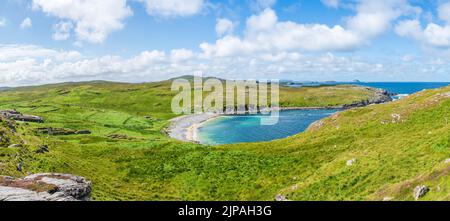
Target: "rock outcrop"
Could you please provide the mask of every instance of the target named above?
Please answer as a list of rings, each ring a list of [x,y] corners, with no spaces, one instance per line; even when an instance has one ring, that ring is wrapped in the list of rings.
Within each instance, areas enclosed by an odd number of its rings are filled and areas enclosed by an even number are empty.
[[[20,148],[24,146],[21,144],[12,144],[7,147],[9,148]]]
[[[357,159],[355,158],[352,159],[347,161],[346,164],[348,166],[353,166],[357,161]]]
[[[112,135],[108,135],[107,137],[113,139],[117,139],[128,140],[132,140],[133,138],[123,134],[110,134]]]
[[[279,194],[275,196],[275,201],[281,202],[284,201],[289,201],[286,197],[286,196]]]
[[[48,145],[40,145],[36,151],[34,152],[40,154],[41,154],[49,152],[49,148]]]
[[[1,116],[11,120],[28,122],[43,123],[44,121],[44,119],[42,117],[30,115],[25,115],[15,110],[1,110],[0,112]]]
[[[342,108],[347,109],[358,107],[362,107],[367,106],[373,104],[379,104],[388,102],[393,101],[392,96],[394,95],[385,90],[379,89],[375,89],[375,94],[369,98],[369,99],[357,102],[351,104],[343,105]],[[370,90],[374,90],[374,89],[370,88],[367,89]]]
[[[0,176],[0,201],[89,201],[91,192],[91,182],[82,177],[75,176],[67,174],[47,173],[41,174],[34,174],[21,179],[17,179],[10,177]]]
[[[53,135],[74,135],[87,134],[91,134],[91,131],[87,130],[76,130],[61,128],[55,128],[47,127],[45,128],[37,128],[37,132],[44,134]]]
[[[418,200],[423,197],[429,192],[429,188],[427,186],[421,185],[423,186],[418,186],[414,189],[413,194],[414,199],[417,200]]]

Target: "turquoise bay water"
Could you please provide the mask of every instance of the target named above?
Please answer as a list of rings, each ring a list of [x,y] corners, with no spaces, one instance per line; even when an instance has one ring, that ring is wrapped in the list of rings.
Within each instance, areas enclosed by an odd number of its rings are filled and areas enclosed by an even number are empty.
[[[300,133],[306,130],[310,124],[316,121],[329,116],[338,111],[337,109],[332,109],[330,110],[293,110],[281,111],[278,124],[274,125],[261,125],[260,120],[264,115],[225,116],[217,118],[207,122],[199,129],[198,138],[202,143],[211,145],[226,144],[248,142],[252,142],[267,141],[284,138]]]
[[[340,110],[291,110],[280,112],[280,119],[278,125],[268,126],[264,126],[260,125],[261,115],[228,116],[215,119],[206,123],[199,130],[198,139],[204,143],[213,145],[222,144],[267,141],[284,138],[300,133],[306,130],[310,124],[316,121],[329,116]],[[387,83],[383,82],[377,83],[351,83],[366,86],[384,89],[402,96],[393,97],[396,99],[400,97],[418,92],[424,89],[432,89],[446,86],[450,83],[440,82],[398,82],[400,83],[391,82]]]

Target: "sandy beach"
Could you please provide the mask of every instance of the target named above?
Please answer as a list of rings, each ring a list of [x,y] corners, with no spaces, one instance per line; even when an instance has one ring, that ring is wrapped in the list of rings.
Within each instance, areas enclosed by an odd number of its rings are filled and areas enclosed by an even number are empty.
[[[203,123],[221,116],[220,114],[208,113],[204,113],[202,114],[197,114],[182,116],[171,120],[171,124],[168,130],[168,135],[173,138],[183,141],[189,142],[200,143],[198,136],[198,130]]]

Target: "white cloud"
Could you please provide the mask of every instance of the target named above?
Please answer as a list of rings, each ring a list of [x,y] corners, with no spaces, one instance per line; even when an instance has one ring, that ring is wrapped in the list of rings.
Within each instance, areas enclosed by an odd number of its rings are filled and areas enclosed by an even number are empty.
[[[233,34],[235,26],[235,25],[231,20],[227,19],[218,19],[216,25],[215,29],[218,36],[228,35],[229,34]]]
[[[391,28],[392,22],[405,15],[415,15],[421,13],[418,9],[410,6],[406,0],[360,0],[354,9],[354,15],[347,18],[340,25],[304,24],[291,21],[281,21],[271,7],[276,1],[262,2],[261,11],[247,19],[242,35],[234,33],[235,24],[227,19],[217,19],[216,32],[220,37],[215,43],[202,43],[199,51],[195,52],[187,49],[176,49],[165,51],[144,51],[134,56],[125,58],[120,56],[108,55],[97,57],[87,57],[76,51],[60,51],[32,45],[0,45],[0,86],[8,86],[86,80],[110,80],[134,82],[160,80],[182,75],[202,73],[226,78],[276,78],[280,76],[284,78],[299,78],[317,80],[375,79],[379,76],[386,80],[386,76],[395,76],[423,71],[430,75],[429,70],[440,70],[437,63],[414,66],[423,61],[411,55],[401,55],[396,59],[387,59],[382,62],[375,62],[349,54],[342,56],[335,56],[332,52],[353,50],[368,44],[370,40]],[[73,34],[77,43],[81,44],[85,41],[97,43],[103,41],[111,32],[121,29],[125,18],[130,15],[131,11],[124,0],[111,0],[118,4],[104,3],[112,8],[104,9],[97,9],[103,4],[103,0],[79,1],[72,0],[56,1],[33,0],[36,8],[60,20],[54,26],[53,40],[68,40]],[[450,27],[430,23],[423,29],[419,20],[412,19],[399,22],[395,29],[397,34],[415,39],[440,48],[450,44]],[[149,14],[162,17],[173,17],[194,15],[202,11],[205,1],[197,1],[199,5],[191,4],[185,7],[186,1],[161,1],[157,4],[148,5],[151,1],[145,1]],[[440,18],[445,21],[445,7],[442,6]],[[91,8],[91,4],[98,6]]]
[[[194,57],[194,52],[191,51],[186,49],[173,49],[171,52],[171,61],[176,62],[180,62],[188,60]]]
[[[10,85],[12,86],[26,84],[32,84],[38,82],[43,82],[45,83],[50,82],[49,78],[54,74],[49,71],[55,64],[62,64],[68,62],[73,62],[81,58],[81,53],[74,51],[58,51],[33,45],[0,45],[0,83],[6,85]]]
[[[22,21],[22,22],[20,26],[21,29],[26,29],[32,27],[32,20],[28,17],[26,18]]]
[[[32,45],[0,45],[0,86],[11,86],[50,83],[72,81],[99,80],[108,80],[134,82],[161,80],[182,75],[200,73],[227,78],[240,78],[244,76],[250,78],[275,78],[284,76],[299,77],[327,80],[353,79],[355,73],[368,75],[386,72],[385,65],[367,63],[353,58],[335,56],[330,53],[311,55],[303,55],[296,52],[262,53],[250,56],[205,58],[200,57],[199,54],[186,49],[175,49],[167,53],[163,51],[145,51],[129,58],[111,55],[89,58],[75,51],[59,51]]]
[[[182,16],[180,17],[191,16],[197,14],[203,9],[205,2],[204,0],[140,0],[145,1],[148,14],[155,16],[166,17],[175,17]]]
[[[73,29],[73,25],[71,22],[67,22],[61,21],[53,26],[54,34],[53,32],[52,38],[57,41],[66,40],[69,38],[71,34],[71,30]]]
[[[277,0],[251,0],[250,5],[250,6],[253,10],[258,11],[264,10],[268,8],[270,8],[276,4]]]
[[[106,39],[108,35],[115,31],[122,29],[124,25],[123,20],[132,14],[131,10],[126,4],[126,0],[111,0],[107,1],[101,0],[91,0],[87,1],[73,0],[56,1],[42,0],[33,0],[33,8],[37,10],[41,10],[48,15],[56,17],[62,20],[71,20],[75,25],[74,27],[77,38],[82,41],[87,41],[93,43],[101,43]]]
[[[446,48],[450,47],[450,26],[446,25],[447,26],[441,26],[433,23],[429,23],[425,30],[423,34],[426,41],[429,45],[436,47],[441,47]]]
[[[201,47],[204,52],[205,56],[215,56],[222,57],[226,56],[245,55],[260,52],[274,52],[295,51],[302,50],[306,51],[337,50],[349,50],[362,42],[357,36],[352,33],[347,31],[340,26],[329,27],[325,25],[315,24],[309,25],[299,24],[292,22],[279,22],[276,13],[271,9],[266,9],[261,14],[253,16],[248,19],[244,37],[240,38],[236,36],[226,36],[218,41],[214,44],[202,43]]]
[[[371,0],[361,0],[361,3],[357,7],[357,15],[349,19],[347,23],[349,29],[352,30],[361,36],[368,38],[379,35],[385,31],[391,26],[391,22],[403,15],[410,14],[414,14],[421,13],[421,9],[413,7],[408,4],[407,0],[379,0],[375,1]]]
[[[395,28],[395,32],[400,36],[405,37],[412,37],[415,39],[419,40],[423,37],[422,28],[420,22],[417,20],[403,20],[398,23]]]
[[[340,0],[321,0],[322,3],[328,7],[333,8],[338,8],[340,3]]]
[[[391,23],[402,15],[406,15],[420,13],[418,9],[410,6],[406,0],[381,0],[377,1],[367,0],[361,0],[356,8],[356,15],[348,18],[344,26],[339,25],[331,26],[320,24],[302,24],[290,21],[279,21],[279,20],[274,10],[267,8],[258,15],[254,15],[247,19],[246,27],[242,37],[229,35],[217,40],[214,44],[208,43],[202,43],[200,47],[203,51],[206,57],[213,56],[222,57],[226,56],[247,55],[259,52],[266,52],[273,53],[299,51],[342,51],[353,50],[366,44],[373,38],[379,35],[387,30],[391,27]]]
[[[130,60],[129,63],[130,63],[134,64],[129,67],[140,67],[147,64],[153,64],[157,62],[162,62],[166,60],[166,56],[165,52],[156,50],[152,50],[154,51],[146,51],[142,52],[137,56]]]
[[[0,44],[0,62],[8,62],[16,60],[25,59],[52,59],[62,61],[77,59],[81,57],[81,53],[74,51],[58,51],[37,46],[33,45],[4,45]]]
[[[450,23],[450,2],[446,2],[448,3],[441,4],[438,8],[438,14],[439,18],[447,22],[448,23]]]
[[[408,37],[420,42],[427,47],[448,49],[450,46],[450,2],[442,4],[438,8],[438,12],[439,18],[446,22],[443,26],[432,22],[428,23],[424,28],[420,21],[416,19],[400,21],[396,26],[395,30],[398,35],[404,37]]]
[[[127,0],[69,0],[58,1],[56,0],[32,0],[33,5],[33,9],[42,11],[48,15],[61,19],[54,27],[55,32],[52,37],[56,40],[65,40],[69,38],[73,30],[77,39],[75,43],[80,46],[83,41],[94,43],[102,43],[112,32],[123,29],[124,25],[124,20],[133,13],[131,9],[127,4]],[[148,14],[155,16],[166,17],[190,16],[200,13],[205,5],[205,0],[138,0],[134,0],[140,2],[145,3]]]
[[[6,26],[6,19],[2,17],[0,17],[0,27],[2,27]]]
[[[270,9],[266,9],[260,14],[251,16],[247,21],[247,31],[250,32],[255,32],[267,30],[268,31],[276,26],[278,21],[278,18],[274,10]]]

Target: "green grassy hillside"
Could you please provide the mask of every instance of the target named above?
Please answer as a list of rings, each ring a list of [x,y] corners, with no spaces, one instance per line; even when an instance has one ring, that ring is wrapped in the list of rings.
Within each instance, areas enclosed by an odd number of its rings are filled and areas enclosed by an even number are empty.
[[[446,168],[442,161],[449,157],[449,127],[448,123],[450,102],[449,95],[450,88],[424,92],[401,101],[350,110],[336,115],[313,127],[307,132],[287,139],[265,143],[232,145],[212,147],[180,142],[169,138],[161,132],[174,116],[169,109],[174,92],[170,92],[170,81],[144,84],[129,84],[102,82],[74,83],[21,88],[0,92],[0,109],[16,109],[24,113],[42,116],[45,120],[44,124],[18,123],[16,134],[9,130],[7,121],[3,119],[2,129],[8,140],[0,148],[0,174],[18,176],[40,172],[63,172],[84,176],[93,181],[93,200],[273,200],[276,194],[282,194],[294,200],[375,200],[389,196],[399,200],[410,199],[412,184],[425,182],[433,187],[426,199],[446,199],[450,182],[443,174]],[[281,102],[283,106],[328,106],[348,104],[368,99],[374,91],[355,86],[331,86],[297,89],[281,88]],[[35,133],[37,127],[67,128],[77,130],[91,130],[92,134],[85,135],[53,136]],[[39,145],[49,145],[49,152],[44,154],[34,153]],[[344,162],[353,158],[358,159],[354,166],[347,167]],[[4,148],[15,143],[23,143],[22,148]],[[17,164],[22,164],[22,172],[17,171]],[[440,192],[434,191],[441,182]],[[434,173],[442,174],[437,179]]]
[[[307,132],[288,139],[261,144],[246,145],[247,150],[252,150],[256,153],[274,155],[283,155],[292,160],[289,169],[284,175],[292,180],[285,180],[285,188],[276,191],[284,195],[289,199],[298,200],[381,200],[385,198],[392,198],[396,200],[412,200],[414,186],[425,184],[431,187],[430,193],[424,200],[449,199],[448,190],[449,178],[447,174],[450,164],[445,164],[446,159],[450,158],[450,87],[442,89],[425,91],[402,100],[390,103],[349,110],[335,115],[316,124]],[[347,167],[346,161],[356,158],[356,164]],[[223,148],[240,148],[240,145]]]

